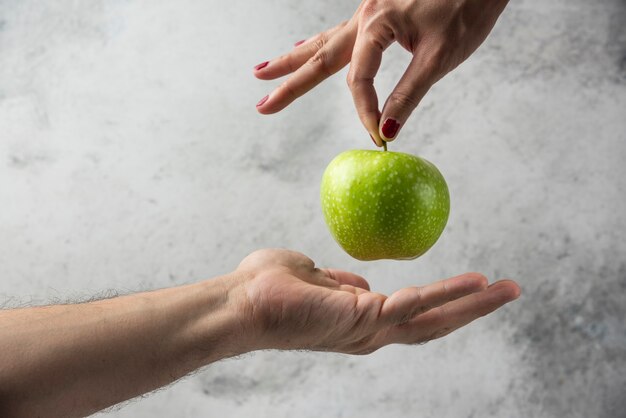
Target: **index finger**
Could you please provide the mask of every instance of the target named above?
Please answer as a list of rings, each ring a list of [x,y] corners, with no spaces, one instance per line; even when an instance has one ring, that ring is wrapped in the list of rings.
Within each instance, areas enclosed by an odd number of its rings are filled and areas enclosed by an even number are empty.
[[[475,320],[496,310],[505,304],[514,300],[520,296],[520,287],[512,280],[502,280],[490,285],[487,289],[469,295],[430,310],[412,319],[406,323],[392,327],[387,334],[385,344],[397,343],[408,344],[416,344],[442,337],[470,323]]]
[[[466,273],[459,276],[439,281],[423,287],[411,287],[399,290],[391,295],[385,302],[381,310],[380,316],[388,322],[393,324],[406,323],[414,317],[446,303],[483,290],[487,287],[487,279],[482,275],[478,273]]]
[[[355,43],[347,80],[350,89],[352,93],[355,106],[360,119],[363,124],[378,146],[384,145],[378,129],[380,114],[378,104],[378,99],[374,84],[374,79],[380,67],[382,59],[382,54],[386,46],[375,40],[374,36],[367,33],[359,33]]]

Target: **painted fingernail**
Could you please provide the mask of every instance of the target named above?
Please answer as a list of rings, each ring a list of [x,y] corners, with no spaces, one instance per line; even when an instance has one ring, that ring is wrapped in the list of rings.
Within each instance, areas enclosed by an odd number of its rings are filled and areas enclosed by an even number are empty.
[[[257,71],[262,69],[266,67],[269,63],[269,61],[265,61],[255,66],[254,69]]]
[[[256,105],[256,107],[260,107],[261,106],[269,99],[269,95],[267,95],[261,99]]]
[[[294,47],[296,47],[304,43],[307,40],[301,40],[297,42],[294,45]]]
[[[395,119],[391,118],[387,118],[384,122],[382,126],[381,130],[386,139],[393,139],[397,133],[400,126],[400,125]]]
[[[370,134],[369,135],[372,140],[372,141],[377,148],[378,146],[378,145],[375,140],[373,136]]]

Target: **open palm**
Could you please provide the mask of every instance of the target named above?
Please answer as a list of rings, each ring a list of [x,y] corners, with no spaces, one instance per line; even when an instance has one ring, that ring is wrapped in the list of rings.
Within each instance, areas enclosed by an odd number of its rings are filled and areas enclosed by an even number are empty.
[[[366,354],[392,343],[415,344],[439,338],[495,310],[518,297],[521,291],[516,283],[505,279],[489,286],[485,277],[477,273],[468,273],[421,287],[404,288],[388,296],[371,291],[366,280],[358,275],[340,270],[316,268],[313,261],[302,254],[286,250],[269,249],[254,252],[243,260],[237,270],[246,278],[244,286],[244,305],[252,326],[247,332],[256,349],[306,349],[356,354]]]

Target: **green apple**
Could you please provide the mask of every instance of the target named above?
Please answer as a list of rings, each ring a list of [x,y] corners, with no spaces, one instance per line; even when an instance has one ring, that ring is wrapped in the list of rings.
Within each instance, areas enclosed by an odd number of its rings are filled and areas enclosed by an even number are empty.
[[[364,150],[352,150],[341,153],[328,166],[322,178],[321,191],[321,203],[326,222],[334,238],[347,253],[359,260],[394,259],[413,259],[423,254],[432,247],[442,233],[448,219],[450,203],[447,185],[439,170],[431,163],[416,156],[399,152]]]

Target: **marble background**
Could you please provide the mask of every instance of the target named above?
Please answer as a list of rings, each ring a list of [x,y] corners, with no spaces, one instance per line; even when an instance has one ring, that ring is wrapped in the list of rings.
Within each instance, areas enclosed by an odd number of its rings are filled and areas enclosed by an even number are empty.
[[[368,277],[375,290],[384,292],[469,271],[481,271],[491,279],[510,277],[520,281],[524,294],[519,301],[447,338],[418,347],[391,346],[365,357],[299,352],[261,352],[218,363],[163,390],[102,414],[107,417],[200,416],[239,417],[619,417],[626,408],[626,122],[626,0],[512,0],[490,37],[474,56],[434,87],[391,148],[421,155],[437,164],[448,180],[453,204],[449,226],[435,248],[413,262],[358,262],[341,251],[325,229],[318,200],[319,181],[326,164],[343,149],[372,147],[355,114],[343,71],[281,114],[266,117],[256,114],[254,104],[279,82],[260,82],[251,76],[251,66],[286,51],[295,42],[351,16],[357,1],[141,1],[0,0],[0,300],[5,306],[38,303],[176,285],[231,271],[245,255],[257,248],[279,246],[302,251],[322,265],[352,270]],[[386,54],[377,84],[382,96],[389,92],[410,57],[394,46]]]

